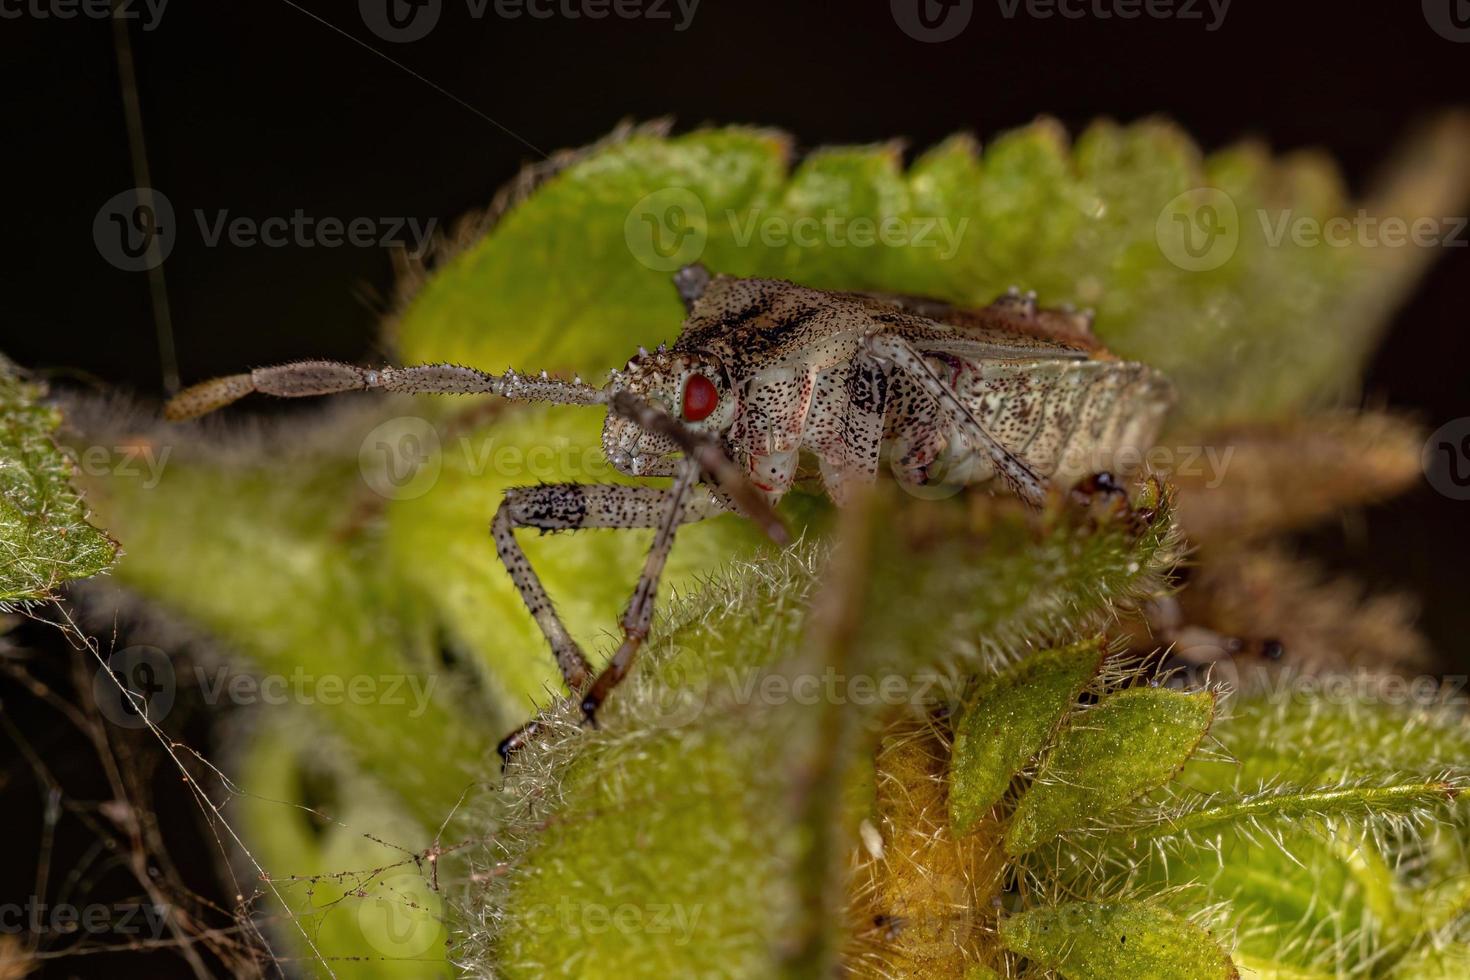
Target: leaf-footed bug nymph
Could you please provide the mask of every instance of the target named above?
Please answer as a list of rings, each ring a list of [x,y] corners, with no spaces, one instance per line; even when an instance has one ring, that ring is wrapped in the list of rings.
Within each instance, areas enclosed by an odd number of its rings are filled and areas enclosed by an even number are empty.
[[[1092,337],[1089,314],[1037,307],[1034,295],[1011,291],[986,308],[962,309],[920,298],[817,290],[782,281],[716,276],[694,264],[674,276],[689,317],[673,347],[641,351],[601,387],[509,371],[499,376],[450,363],[370,369],[333,361],[301,361],[202,382],[176,395],[164,409],[170,420],[193,418],[255,392],[294,398],[370,388],[403,393],[491,394],[518,401],[606,406],[601,448],[611,465],[626,475],[674,478],[669,488],[612,484],[550,484],[509,489],[490,526],[499,555],[550,646],[562,675],[589,721],[629,668],[651,625],[658,583],[678,526],[732,510],[753,520],[778,544],[788,539],[773,507],[799,477],[813,473],[836,504],[878,477],[880,459],[899,483],[921,488],[942,469],[974,484],[997,480],[1031,505],[1040,505],[1052,484],[1065,487],[1101,468],[1086,463],[1149,449],[1173,397],[1169,383],[1147,365],[1115,359]],[[622,643],[595,679],[589,661],[565,628],[513,533],[520,527],[551,531],[591,528],[655,528],[654,542],[621,622]],[[516,732],[500,746],[506,756],[525,739]],[[1116,491],[1112,481],[1099,478],[1095,488]]]

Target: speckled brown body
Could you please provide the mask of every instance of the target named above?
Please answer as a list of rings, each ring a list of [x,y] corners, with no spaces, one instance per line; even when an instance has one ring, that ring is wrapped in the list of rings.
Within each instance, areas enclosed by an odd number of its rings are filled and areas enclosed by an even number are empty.
[[[840,502],[854,483],[876,479],[882,463],[903,484],[984,483],[997,475],[997,464],[967,421],[954,419],[927,381],[898,365],[883,346],[900,341],[910,346],[965,405],[977,425],[1039,481],[1069,484],[1097,470],[1126,470],[1152,443],[1173,396],[1168,382],[1146,365],[1116,360],[1093,339],[1086,315],[1038,308],[1031,298],[1012,293],[981,310],[963,310],[930,300],[814,290],[785,282],[720,276],[707,280],[692,301],[684,330],[670,350],[637,356],[613,380],[613,388],[625,388],[672,407],[691,372],[712,376],[721,392],[720,409],[710,418],[690,426],[719,434],[729,455],[745,468],[752,482],[775,499],[804,475],[819,474],[827,492]],[[604,442],[610,458],[630,473],[666,472],[656,461],[673,448],[610,415]],[[1005,480],[1025,496],[1036,488]]]

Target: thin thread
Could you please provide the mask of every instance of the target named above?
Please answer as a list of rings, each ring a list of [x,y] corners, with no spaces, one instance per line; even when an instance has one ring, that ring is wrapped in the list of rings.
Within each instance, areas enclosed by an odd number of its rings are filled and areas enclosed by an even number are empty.
[[[121,14],[127,0],[114,0],[112,21],[119,77],[134,179],[140,206],[158,213],[154,203],[134,62],[127,22]],[[151,233],[148,237],[147,271],[163,387],[170,396],[180,388],[177,358],[166,281],[158,236]]]
[[[288,6],[307,16],[413,77],[471,112],[534,152],[544,160],[548,155],[538,147],[471,104],[430,79],[378,50],[365,42],[314,13],[300,6],[292,0],[281,0]]]

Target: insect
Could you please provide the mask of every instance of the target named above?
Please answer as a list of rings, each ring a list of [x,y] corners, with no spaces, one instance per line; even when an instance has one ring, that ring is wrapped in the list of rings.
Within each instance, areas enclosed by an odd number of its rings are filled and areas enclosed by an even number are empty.
[[[941,477],[972,485],[997,480],[1033,506],[1041,503],[1052,484],[1063,487],[1100,469],[1087,463],[1149,448],[1173,397],[1169,382],[1147,365],[1115,359],[1092,337],[1090,314],[1038,307],[1033,294],[1009,293],[982,309],[963,309],[921,298],[817,290],[782,281],[716,276],[693,264],[673,277],[689,316],[673,346],[640,351],[602,387],[509,371],[499,376],[448,363],[371,369],[333,361],[301,361],[207,381],[179,393],[164,409],[171,420],[200,416],[255,391],[290,398],[361,389],[408,393],[494,394],[511,400],[606,406],[602,451],[619,472],[637,477],[673,477],[669,488],[612,484],[552,484],[508,489],[490,525],[499,555],[551,649],[563,678],[589,721],[630,667],[651,626],[659,579],[679,526],[733,510],[755,521],[778,544],[788,537],[773,507],[799,477],[815,476],[838,505],[878,477],[881,461],[900,483],[921,488]],[[599,675],[567,631],[514,535],[518,527],[560,532],[588,528],[654,528],[656,535],[621,622],[622,642]],[[520,744],[518,733],[501,745],[503,756]],[[1117,490],[1105,475],[1094,480],[1097,489]]]

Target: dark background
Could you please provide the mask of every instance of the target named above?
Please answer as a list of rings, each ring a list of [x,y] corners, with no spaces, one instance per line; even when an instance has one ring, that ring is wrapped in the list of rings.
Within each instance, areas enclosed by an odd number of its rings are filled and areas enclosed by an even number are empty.
[[[789,129],[801,146],[906,137],[920,149],[961,128],[985,137],[1048,112],[1075,130],[1099,114],[1129,120],[1156,112],[1176,119],[1209,150],[1244,136],[1261,136],[1279,151],[1318,146],[1336,156],[1355,191],[1413,122],[1436,108],[1470,104],[1470,43],[1455,43],[1431,29],[1422,4],[1235,0],[1217,31],[1204,19],[1005,18],[999,0],[978,0],[968,29],[947,43],[920,43],[899,30],[886,0],[815,3],[702,0],[685,32],[671,19],[470,18],[464,0],[446,0],[438,28],[414,44],[389,44],[366,29],[355,1],[172,0],[152,31],[131,25],[152,181],[185,217],[196,207],[259,218],[280,215],[452,218],[487,203],[496,188],[543,152],[594,141],[621,119],[673,115],[681,124],[749,122]],[[1,349],[24,365],[157,398],[163,387],[146,275],[113,269],[94,247],[91,222],[104,200],[134,185],[111,26],[106,20],[25,17],[0,19],[7,198]],[[189,220],[165,266],[181,375],[186,381],[304,355],[361,358],[374,348],[376,302],[392,283],[388,254],[378,248],[207,248]],[[1380,586],[1410,589],[1426,603],[1423,624],[1450,669],[1463,669],[1470,503],[1451,502],[1422,483],[1412,494],[1302,542],[1333,565]],[[1365,398],[1417,414],[1429,429],[1467,414],[1465,307],[1470,248],[1448,249],[1398,321],[1370,371]],[[55,975],[92,975],[74,958]],[[36,839],[21,827],[12,840]]]

